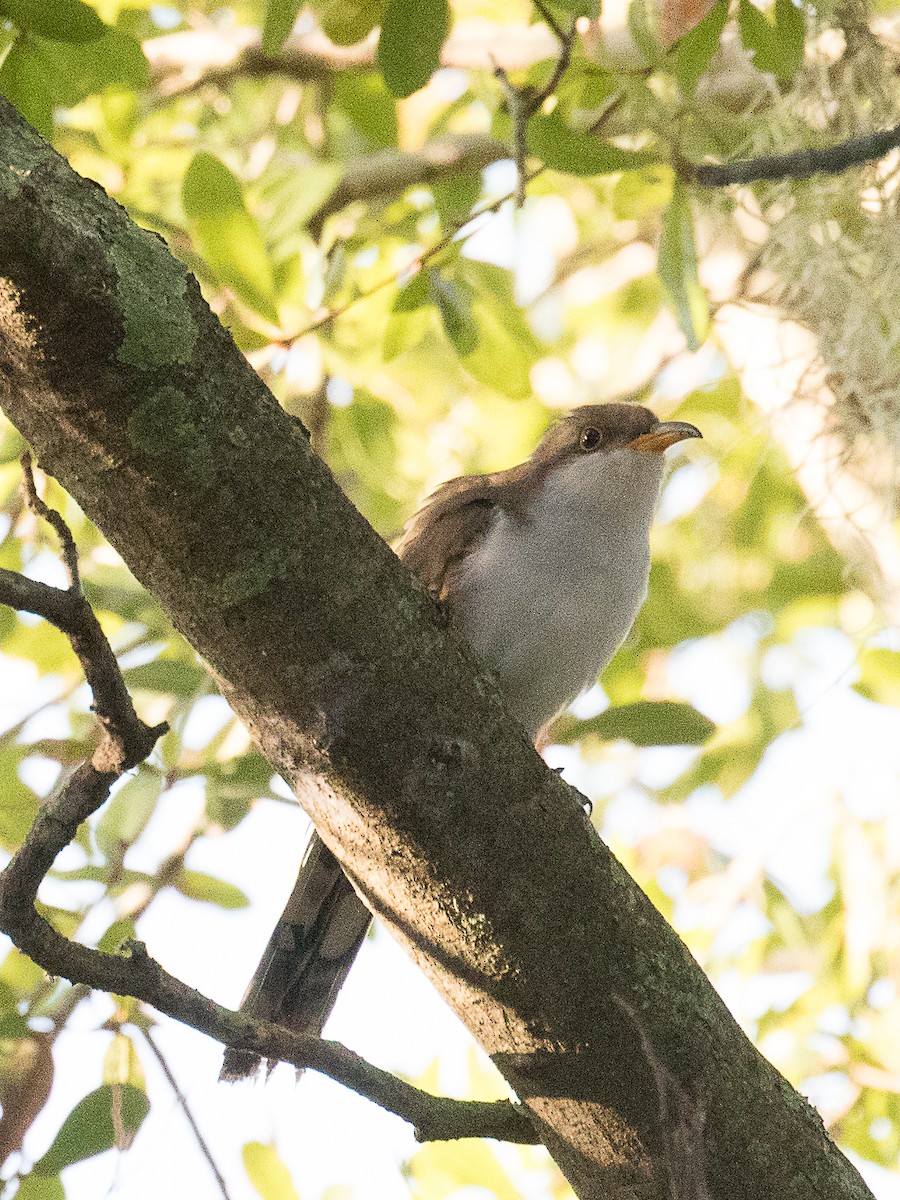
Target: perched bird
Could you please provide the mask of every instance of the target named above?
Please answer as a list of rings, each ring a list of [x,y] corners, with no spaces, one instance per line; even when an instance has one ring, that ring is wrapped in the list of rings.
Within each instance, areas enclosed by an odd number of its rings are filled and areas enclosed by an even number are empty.
[[[535,740],[543,727],[599,676],[627,635],[646,595],[650,561],[648,536],[662,481],[664,450],[683,439],[702,436],[696,426],[678,421],[660,422],[645,406],[614,403],[579,407],[550,428],[528,461],[503,472],[455,479],[439,488],[407,525],[396,552],[420,582],[445,606],[453,622],[497,676],[509,709]],[[371,918],[327,848],[314,833],[294,889],[241,1005],[244,1012],[304,1032],[319,1034],[366,933]],[[227,1049],[220,1078],[233,1081],[254,1074],[261,1060],[250,1052]]]

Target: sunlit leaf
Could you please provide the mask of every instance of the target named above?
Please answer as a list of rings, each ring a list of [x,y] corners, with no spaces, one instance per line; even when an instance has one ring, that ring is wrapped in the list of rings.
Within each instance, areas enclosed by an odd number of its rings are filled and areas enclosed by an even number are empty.
[[[242,1156],[245,1170],[250,1181],[262,1200],[299,1200],[299,1196],[294,1186],[288,1169],[281,1158],[275,1145],[249,1141],[242,1149]]]
[[[20,1180],[16,1193],[17,1200],[65,1200],[65,1194],[62,1182],[57,1175],[42,1175],[32,1172]]]
[[[802,9],[789,0],[776,0],[769,12],[764,13],[748,0],[740,0],[737,15],[741,39],[746,48],[752,52],[754,64],[759,70],[771,72],[779,79],[788,80],[794,76],[802,63],[804,50],[805,23]]]
[[[386,86],[382,77],[374,72],[363,74],[340,72],[334,82],[336,104],[344,111],[356,127],[374,146],[393,147],[397,142],[397,124],[396,99]]]
[[[883,704],[900,706],[900,651],[883,648],[870,648],[863,651],[858,660],[860,677],[853,689],[867,699]]]
[[[587,132],[580,132],[568,126],[558,108],[549,114],[538,113],[529,120],[527,128],[527,149],[550,168],[579,176],[603,175],[639,168],[654,163],[654,157],[647,153],[625,150],[604,141],[599,137]]]
[[[329,39],[337,45],[347,46],[354,45],[363,40],[381,21],[386,5],[386,0],[312,0],[310,7],[314,13],[320,26]]]
[[[677,316],[679,325],[686,338],[690,349],[696,351],[707,335],[709,327],[709,310],[706,294],[699,280],[693,218],[687,189],[680,184],[675,186],[672,198],[664,214],[659,244],[658,267],[659,276],[668,293]]]
[[[573,742],[590,735],[606,740],[624,739],[640,746],[687,745],[702,745],[715,733],[716,725],[690,704],[673,701],[639,701],[629,704],[611,707],[594,717],[583,720],[563,717],[553,728],[553,740],[565,743]]]
[[[521,1200],[521,1193],[502,1166],[496,1154],[486,1142],[471,1139],[461,1142],[432,1142],[427,1144],[412,1157],[409,1166],[410,1178],[413,1185],[413,1195],[420,1200],[442,1200],[470,1187],[485,1190],[498,1200]]]
[[[431,299],[428,274],[420,271],[405,286],[400,289],[394,302],[384,335],[383,354],[385,361],[389,361],[420,343],[431,322],[432,315]]]
[[[466,260],[461,262],[450,279],[433,270],[428,273],[430,297],[438,309],[447,336],[465,369],[479,381],[512,398],[524,398],[530,394],[530,369],[538,354],[534,338],[515,300],[509,273],[493,265]]]
[[[128,1085],[145,1092],[145,1074],[132,1038],[120,1032],[116,1032],[105,1054],[103,1066],[103,1083],[111,1085]]]
[[[230,287],[253,310],[276,326],[278,322],[271,263],[258,225],[246,207],[239,182],[222,162],[205,151],[194,156],[185,176],[182,192],[182,201],[194,234],[207,260],[221,280]]]
[[[195,900],[211,903],[226,909],[236,909],[246,907],[249,902],[245,893],[234,885],[203,872],[185,869],[179,875],[174,885],[182,895]]]

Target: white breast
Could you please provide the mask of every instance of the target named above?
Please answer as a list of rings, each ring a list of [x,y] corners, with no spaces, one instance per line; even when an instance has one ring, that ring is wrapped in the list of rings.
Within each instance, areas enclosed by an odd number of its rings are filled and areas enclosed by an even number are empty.
[[[649,567],[648,533],[659,492],[663,463],[661,455],[623,449],[607,454],[584,455],[551,474],[521,518],[500,511],[480,546],[468,556],[460,579],[457,612],[461,629],[480,655],[496,670],[510,708],[532,735],[594,680],[624,640],[646,595]]]

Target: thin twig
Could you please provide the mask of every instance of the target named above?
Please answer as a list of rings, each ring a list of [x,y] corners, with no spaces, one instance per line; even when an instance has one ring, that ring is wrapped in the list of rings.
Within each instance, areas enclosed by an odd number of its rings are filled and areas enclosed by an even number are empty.
[[[61,515],[47,506],[37,493],[30,452],[26,450],[21,456],[20,461],[23,474],[22,489],[27,505],[36,516],[44,519],[52,526],[60,540],[63,558],[69,580],[70,591],[81,593],[81,586],[77,547],[73,536]]]
[[[202,1156],[206,1161],[215,1179],[224,1200],[231,1200],[226,1182],[200,1129],[184,1094],[167,1060],[153,1038],[151,1031],[142,1029],[143,1036],[164,1075],[191,1130]]]
[[[512,127],[513,155],[516,167],[516,182],[515,199],[516,207],[521,208],[525,202],[525,182],[527,147],[527,123],[530,106],[527,101],[527,89],[516,87],[511,81],[506,71],[493,60],[493,73],[503,89],[506,99]]]
[[[560,43],[560,53],[550,78],[544,88],[532,99],[527,116],[531,116],[539,110],[542,105],[556,90],[570,64],[571,54],[577,28],[575,18],[567,31],[562,29],[542,0],[533,0],[534,6]]]
[[[536,90],[530,87],[517,87],[512,83],[506,70],[491,56],[494,74],[504,91],[512,125],[513,150],[517,174],[515,198],[517,208],[524,206],[527,177],[527,122],[556,90],[570,64],[572,47],[576,33],[576,24],[574,18],[568,31],[564,31],[541,0],[534,0],[535,7],[560,43],[560,51],[549,80],[541,90]]]

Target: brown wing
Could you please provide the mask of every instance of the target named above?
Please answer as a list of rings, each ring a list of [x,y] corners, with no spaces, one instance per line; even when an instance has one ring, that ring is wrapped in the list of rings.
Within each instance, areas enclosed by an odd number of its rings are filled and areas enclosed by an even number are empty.
[[[457,478],[440,487],[408,522],[395,550],[407,567],[438,601],[451,603],[456,572],[466,556],[484,535],[491,522],[497,507],[498,491],[493,476],[486,475]]]

